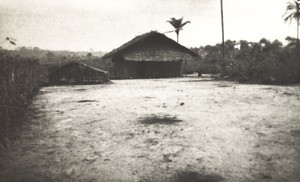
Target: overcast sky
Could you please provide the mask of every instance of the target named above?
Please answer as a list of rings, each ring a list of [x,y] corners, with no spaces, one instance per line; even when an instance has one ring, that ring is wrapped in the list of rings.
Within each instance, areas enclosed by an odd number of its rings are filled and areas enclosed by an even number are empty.
[[[7,37],[12,37],[17,39],[17,46],[39,47],[43,49],[57,50],[94,51],[109,51],[132,39],[136,36],[150,31],[155,30],[162,32],[173,30],[172,26],[165,21],[172,17],[179,18],[183,16],[185,20],[190,20],[192,24],[187,24],[180,33],[179,40],[182,45],[189,47],[198,47],[202,45],[213,45],[221,41],[220,0],[47,0],[0,0],[0,46],[8,48],[9,44],[3,40]],[[296,36],[296,23],[290,24],[283,22],[282,17],[284,13],[287,0],[223,0],[224,5],[225,39],[257,41],[264,37],[271,40],[278,39],[283,42],[286,36]],[[175,32],[166,34],[169,37],[176,40]]]

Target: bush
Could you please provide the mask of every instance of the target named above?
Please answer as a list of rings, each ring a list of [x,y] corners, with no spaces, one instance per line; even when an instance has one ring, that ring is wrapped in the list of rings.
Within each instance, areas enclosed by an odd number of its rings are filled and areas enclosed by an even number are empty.
[[[263,39],[258,43],[253,43],[248,46],[241,46],[241,48],[232,59],[226,61],[224,71],[226,75],[233,79],[237,80],[241,82],[255,83],[272,84],[286,84],[299,82],[299,62],[297,58],[297,54],[296,47],[285,46],[284,48],[280,42],[276,40],[272,43],[265,39]]]
[[[0,119],[1,117],[0,123],[1,127],[0,132],[0,141],[4,141],[3,138],[7,137],[9,131],[13,125],[18,123],[23,114],[26,107],[30,104],[31,100],[37,92],[39,88],[40,84],[39,78],[40,72],[40,67],[36,59],[27,59],[21,58],[17,56],[12,56],[7,53],[9,52],[1,51],[0,54]]]
[[[203,73],[219,73],[227,78],[241,82],[251,83],[272,84],[287,84],[300,82],[300,49],[297,50],[296,39],[288,37],[287,39],[290,43],[284,47],[278,40],[271,42],[266,39],[262,39],[258,42],[239,41],[239,42],[227,40],[225,43],[225,61],[222,63],[222,46],[218,44],[214,46],[210,46],[200,47],[198,52],[204,62],[202,66]]]

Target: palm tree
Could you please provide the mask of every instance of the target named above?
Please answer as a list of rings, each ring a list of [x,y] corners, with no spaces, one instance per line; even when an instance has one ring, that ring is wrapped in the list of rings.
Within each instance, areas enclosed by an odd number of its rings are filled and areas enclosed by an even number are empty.
[[[166,22],[169,22],[175,29],[175,31],[177,35],[177,42],[179,42],[179,31],[184,29],[181,28],[186,25],[188,23],[192,23],[189,21],[187,21],[183,23],[182,20],[183,22],[183,17],[179,19],[175,19],[173,16],[173,18],[169,18],[171,19]]]
[[[285,22],[290,21],[290,24],[292,20],[295,19],[297,24],[297,44],[299,44],[299,25],[300,21],[299,23],[300,17],[300,9],[299,11],[300,7],[299,7],[300,5],[300,1],[298,0],[294,0],[294,3],[290,2],[287,3],[286,12],[283,16],[284,16],[284,20]]]

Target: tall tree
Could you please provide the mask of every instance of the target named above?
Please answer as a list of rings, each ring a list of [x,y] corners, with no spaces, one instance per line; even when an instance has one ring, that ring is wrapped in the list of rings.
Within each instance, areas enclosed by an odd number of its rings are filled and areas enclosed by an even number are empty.
[[[300,1],[298,0],[294,0],[294,3],[290,2],[287,3],[286,11],[284,15],[283,14],[284,20],[285,22],[289,21],[291,24],[291,21],[295,19],[297,24],[297,45],[299,48],[299,31],[300,15],[300,9],[299,11],[300,7],[299,8],[300,4]]]
[[[187,21],[183,23],[183,17],[179,19],[177,19],[173,17],[174,18],[169,18],[171,19],[166,22],[169,22],[175,29],[175,31],[177,35],[177,42],[179,42],[179,33],[181,29],[182,31],[182,27],[186,25],[188,23],[192,23],[189,21]]]

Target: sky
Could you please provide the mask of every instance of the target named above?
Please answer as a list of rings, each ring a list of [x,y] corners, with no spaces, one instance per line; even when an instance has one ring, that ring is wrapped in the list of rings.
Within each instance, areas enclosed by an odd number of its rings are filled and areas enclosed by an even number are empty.
[[[192,22],[184,27],[179,36],[179,43],[187,47],[196,47],[208,45],[214,45],[222,41],[220,5],[220,0],[48,0],[0,0],[0,46],[4,48],[10,49],[15,47],[5,41],[5,37],[12,37],[17,40],[17,46],[36,47],[52,50],[91,51],[103,51],[107,52],[122,45],[136,36],[150,31],[155,30],[162,33],[173,30],[173,28],[167,21],[172,17],[179,18],[181,17]],[[287,0],[223,0],[224,12],[224,17],[225,39],[238,40],[258,41],[263,37],[272,41],[277,39],[283,42],[287,36],[296,36],[296,23],[292,22],[291,24],[283,22],[282,15],[284,14]],[[170,38],[176,40],[176,36],[175,32],[165,34]]]

